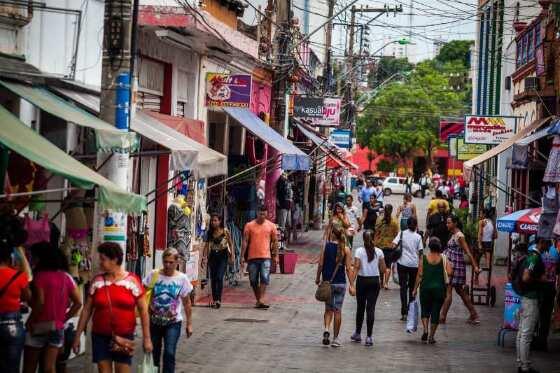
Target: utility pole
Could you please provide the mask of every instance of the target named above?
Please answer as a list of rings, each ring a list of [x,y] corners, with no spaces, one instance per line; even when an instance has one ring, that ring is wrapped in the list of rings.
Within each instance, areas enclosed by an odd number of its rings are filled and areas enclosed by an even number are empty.
[[[124,132],[128,132],[130,112],[131,90],[131,50],[133,42],[132,34],[133,12],[133,0],[114,0],[105,2],[104,30],[100,108],[100,118]],[[97,228],[95,232],[94,244],[109,241],[118,243],[125,251],[126,245],[127,214],[113,211],[101,211],[97,208]],[[98,153],[98,165],[107,161],[101,172],[109,179],[125,190],[130,190],[130,182],[128,175],[129,154],[127,148],[118,152],[106,153]]]
[[[324,69],[323,72],[323,93],[326,94],[330,93],[332,89],[332,81],[331,50],[332,39],[333,23],[333,16],[334,10],[335,0],[328,0],[328,22],[326,26],[325,45]]]
[[[285,137],[287,136],[286,119],[287,121],[286,111],[288,103],[289,78],[293,65],[293,59],[291,53],[292,36],[290,27],[291,23],[290,8],[291,10],[291,0],[280,0],[276,2],[276,22],[279,26],[276,32],[274,46],[276,46],[275,55],[274,59],[276,66],[274,77],[273,94],[273,118],[272,125],[275,130]]]

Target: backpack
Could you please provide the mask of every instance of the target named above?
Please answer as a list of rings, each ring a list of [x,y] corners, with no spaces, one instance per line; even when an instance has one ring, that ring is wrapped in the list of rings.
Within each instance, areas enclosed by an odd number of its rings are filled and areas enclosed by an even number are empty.
[[[527,290],[522,278],[524,270],[524,263],[528,256],[529,255],[524,255],[517,259],[517,260],[512,268],[510,275],[511,279],[511,283],[514,291],[519,295],[523,295]]]

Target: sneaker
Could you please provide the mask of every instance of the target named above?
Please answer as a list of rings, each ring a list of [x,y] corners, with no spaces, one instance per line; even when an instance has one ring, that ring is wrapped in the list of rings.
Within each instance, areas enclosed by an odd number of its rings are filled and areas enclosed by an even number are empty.
[[[361,343],[362,339],[361,340],[361,335],[356,333],[353,333],[351,337],[351,341],[357,343]]]
[[[338,339],[339,338],[334,338],[331,344],[331,347],[333,347],[337,348],[342,346]]]
[[[366,337],[365,344],[365,346],[373,346],[373,338],[371,337]]]

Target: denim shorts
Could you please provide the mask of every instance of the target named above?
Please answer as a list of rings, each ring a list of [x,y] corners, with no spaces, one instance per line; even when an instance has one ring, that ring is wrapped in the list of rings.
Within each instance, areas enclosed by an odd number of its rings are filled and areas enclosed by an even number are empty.
[[[25,346],[36,348],[52,347],[61,348],[64,344],[64,328],[63,329],[50,331],[44,334],[38,335],[34,335],[31,333],[26,333]]]
[[[268,285],[270,284],[270,277],[271,259],[253,259],[248,262],[247,269],[249,273],[249,278],[251,286],[254,287],[258,286],[259,284]]]
[[[102,361],[110,361],[123,364],[130,365],[132,364],[132,357],[127,355],[114,353],[110,349],[112,337],[98,334],[92,333],[92,349],[93,363],[98,363]],[[133,334],[128,336],[122,336],[129,339],[134,339]]]
[[[326,309],[333,311],[341,311],[342,309],[344,299],[346,291],[346,284],[331,284],[331,300],[325,303]]]

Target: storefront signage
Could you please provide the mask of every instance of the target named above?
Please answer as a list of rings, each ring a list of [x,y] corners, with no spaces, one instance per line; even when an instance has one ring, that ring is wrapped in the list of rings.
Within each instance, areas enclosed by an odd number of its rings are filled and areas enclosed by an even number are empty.
[[[469,144],[465,143],[465,138],[457,138],[457,159],[462,161],[466,161],[472,159],[481,154],[487,151],[486,145],[474,144]]]
[[[449,156],[452,157],[456,158],[457,156],[457,137],[451,136],[449,137],[448,138],[448,142]]]
[[[216,73],[207,73],[206,78],[206,107],[234,107],[249,108],[250,104],[252,80],[251,75],[235,75]]]
[[[351,148],[351,130],[336,129],[332,131],[330,135],[329,140],[337,146],[342,148],[349,149]]]
[[[324,98],[320,97],[311,97],[295,96],[294,99],[293,116],[297,118],[301,118],[312,119],[310,118],[322,119],[323,117]]]
[[[462,118],[457,120],[441,119],[440,122],[440,131],[439,133],[441,142],[446,142],[450,136],[456,135],[460,135],[464,130],[464,122]]]
[[[465,143],[474,144],[497,145],[509,139],[515,134],[516,128],[516,117],[488,116],[465,116],[465,126],[464,135]]]
[[[324,98],[318,97],[309,97],[295,96],[293,100],[293,116],[296,118],[308,119],[312,125],[317,126],[334,127],[340,124],[341,103],[341,99],[329,97]]]

